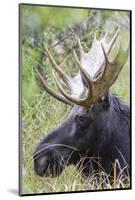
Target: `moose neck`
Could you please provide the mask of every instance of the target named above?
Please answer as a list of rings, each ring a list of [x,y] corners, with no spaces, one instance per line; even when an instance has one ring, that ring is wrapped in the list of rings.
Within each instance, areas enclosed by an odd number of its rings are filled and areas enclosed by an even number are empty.
[[[110,148],[114,148],[113,142],[119,149],[119,144],[122,137],[123,137],[123,132],[124,134],[127,133],[124,136],[128,138],[129,137],[130,121],[130,108],[119,100],[116,96],[110,93],[108,95],[108,101],[109,107],[107,111],[107,115],[104,115],[103,113],[103,117],[99,120],[96,113],[96,115],[94,121],[94,131],[95,133],[91,139],[92,140],[91,147],[90,149],[93,150],[89,153],[91,154],[95,154],[96,157],[100,152],[104,151],[104,149],[108,148],[108,151]],[[96,119],[97,116],[97,121]],[[100,124],[99,122],[100,120]],[[96,146],[96,150],[95,148]]]

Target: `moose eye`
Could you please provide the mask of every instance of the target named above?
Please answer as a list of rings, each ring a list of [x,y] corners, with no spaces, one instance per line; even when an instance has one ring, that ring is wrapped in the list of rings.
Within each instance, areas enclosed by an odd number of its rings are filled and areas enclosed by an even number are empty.
[[[81,126],[83,126],[83,127],[88,125],[89,120],[87,116],[77,116],[76,119],[77,123]]]
[[[84,122],[85,122],[87,118],[83,116],[78,116],[78,121],[83,123]]]

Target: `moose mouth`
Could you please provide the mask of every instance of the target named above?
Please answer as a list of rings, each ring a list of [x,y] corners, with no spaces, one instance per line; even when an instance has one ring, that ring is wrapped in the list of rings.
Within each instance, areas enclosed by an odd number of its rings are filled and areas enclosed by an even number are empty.
[[[35,158],[34,163],[34,169],[37,174],[42,177],[45,176],[43,177],[48,177],[48,176],[52,177],[56,177],[60,175],[62,172],[64,168],[61,164],[60,166],[58,159],[57,161],[51,160],[46,157],[43,157],[37,160]]]

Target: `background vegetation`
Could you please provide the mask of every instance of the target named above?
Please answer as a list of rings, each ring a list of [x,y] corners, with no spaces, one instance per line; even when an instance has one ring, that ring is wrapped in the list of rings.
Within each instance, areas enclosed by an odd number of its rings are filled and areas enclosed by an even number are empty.
[[[119,188],[129,187],[130,182],[128,177],[126,177],[120,173],[116,178],[115,185],[110,183],[107,175],[103,172],[97,175],[93,174],[89,179],[82,179],[80,172],[76,171],[75,167],[70,166],[62,173],[60,177],[54,178],[41,178],[34,173],[32,156],[37,144],[43,136],[54,128],[66,118],[71,108],[54,99],[45,92],[42,91],[36,77],[35,69],[40,67],[44,72],[49,86],[54,90],[56,90],[55,84],[52,78],[52,69],[47,59],[45,58],[43,50],[43,43],[47,41],[58,63],[62,62],[64,57],[68,59],[63,65],[64,70],[70,75],[73,76],[78,70],[75,65],[72,56],[71,50],[76,47],[76,41],[73,40],[73,34],[75,33],[79,36],[86,51],[89,49],[92,42],[94,33],[96,33],[97,38],[102,37],[107,30],[110,36],[112,35],[118,26],[121,26],[121,35],[123,48],[127,47],[129,39],[129,12],[111,11],[105,10],[61,8],[21,5],[21,30],[22,44],[21,48],[22,56],[22,64],[21,68],[22,74],[22,131],[21,136],[22,142],[21,146],[22,150],[21,154],[22,186],[22,193],[38,193],[87,190]],[[110,90],[121,98],[125,103],[129,104],[130,92],[130,73],[129,58],[118,79]]]

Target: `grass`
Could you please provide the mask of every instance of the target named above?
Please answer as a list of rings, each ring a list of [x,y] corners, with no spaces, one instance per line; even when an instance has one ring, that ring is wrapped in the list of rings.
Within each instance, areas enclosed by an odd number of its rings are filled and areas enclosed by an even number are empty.
[[[74,166],[70,166],[66,168],[60,176],[61,177],[54,178],[48,177],[50,178],[42,178],[36,175],[33,169],[33,161],[32,156],[34,151],[37,144],[48,132],[52,130],[59,124],[65,120],[71,108],[67,106],[56,100],[45,92],[44,93],[40,91],[35,80],[35,75],[33,65],[33,61],[27,57],[27,53],[25,47],[23,50],[23,65],[22,96],[22,135],[22,159],[21,163],[22,173],[22,193],[25,194],[41,193],[60,192],[74,191],[95,190],[109,189],[124,188],[130,188],[130,177],[125,175],[122,171],[122,168],[120,174],[116,174],[115,168],[118,163],[114,163],[114,172],[113,183],[111,183],[107,174],[103,171],[97,174],[94,171],[88,179],[84,179],[81,175],[81,169],[78,172]],[[129,104],[130,94],[130,79],[129,60],[122,70],[117,80],[111,89],[112,93],[116,94],[120,98],[127,104]],[[35,59],[38,57],[35,52],[31,51]],[[55,87],[53,83],[51,86],[53,90]]]

